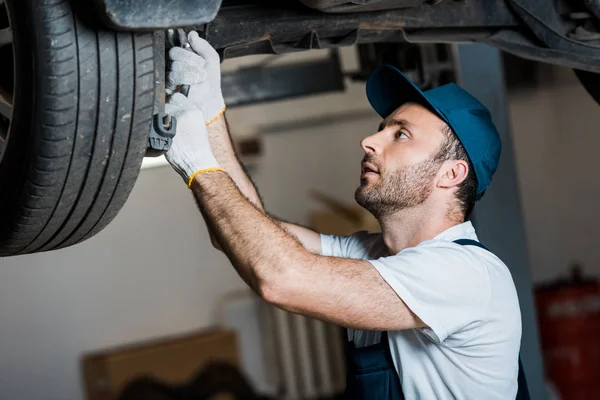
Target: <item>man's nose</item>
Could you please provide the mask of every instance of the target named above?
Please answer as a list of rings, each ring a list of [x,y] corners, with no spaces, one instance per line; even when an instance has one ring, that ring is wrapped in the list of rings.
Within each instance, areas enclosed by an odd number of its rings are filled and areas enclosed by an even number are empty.
[[[365,153],[370,154],[380,154],[381,152],[382,147],[379,140],[378,135],[379,134],[373,134],[361,140],[360,144]]]

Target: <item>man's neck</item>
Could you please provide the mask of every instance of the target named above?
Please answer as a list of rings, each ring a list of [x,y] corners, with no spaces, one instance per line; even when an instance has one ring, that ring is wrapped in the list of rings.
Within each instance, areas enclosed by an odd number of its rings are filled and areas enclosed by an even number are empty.
[[[438,207],[433,208],[426,205],[416,207],[399,211],[393,214],[380,218],[379,221],[382,231],[382,236],[390,255],[394,255],[407,248],[416,246],[423,241],[432,239],[444,231],[463,222],[449,219],[445,211]]]

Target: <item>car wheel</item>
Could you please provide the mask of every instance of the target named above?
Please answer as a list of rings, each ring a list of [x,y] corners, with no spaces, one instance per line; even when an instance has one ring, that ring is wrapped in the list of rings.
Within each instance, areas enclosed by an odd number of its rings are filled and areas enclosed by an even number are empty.
[[[144,154],[153,111],[154,91],[154,60],[153,35],[149,33],[114,32],[97,28],[78,11],[71,8],[74,3],[67,0],[0,0],[0,256],[30,253],[66,247],[91,237],[105,227],[116,215],[125,202],[136,180]]]

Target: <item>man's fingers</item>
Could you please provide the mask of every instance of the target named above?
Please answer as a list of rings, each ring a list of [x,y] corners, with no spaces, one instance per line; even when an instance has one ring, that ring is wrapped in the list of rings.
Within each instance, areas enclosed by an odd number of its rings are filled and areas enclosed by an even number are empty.
[[[201,83],[205,81],[207,76],[207,73],[205,69],[179,61],[173,61],[170,66],[169,71],[172,72],[172,71],[176,72],[189,73],[190,77],[196,81],[195,83]],[[193,84],[191,83],[185,83],[188,84]]]
[[[165,114],[174,117],[181,123],[191,122],[194,124],[204,125],[204,117],[201,111],[197,109],[183,109],[171,104],[172,105],[165,105]]]
[[[172,105],[180,108],[187,109],[194,109],[198,108],[194,105],[193,101],[186,96],[181,93],[177,92],[170,96],[167,102],[167,105]]]
[[[175,93],[178,86],[177,84],[167,82],[165,87],[165,91],[168,96],[169,96]]]
[[[186,71],[172,70],[168,72],[167,79],[167,84],[170,88],[171,85],[196,85],[201,84],[206,81],[207,76],[205,71],[199,71],[191,69]]]
[[[167,104],[169,103],[165,104],[165,114],[170,116],[177,117],[184,112],[186,111],[174,104]]]
[[[207,77],[206,72],[202,71],[192,70],[183,71],[179,70],[170,70],[167,75],[167,81],[174,84],[179,85],[196,85],[201,84],[205,82]]]
[[[194,105],[193,101],[188,98],[184,95],[178,92],[170,96],[165,105],[165,113],[168,115],[174,116],[176,117],[186,112],[191,110],[195,110],[199,111],[197,107]]]
[[[197,66],[202,69],[206,63],[206,61],[203,56],[195,53],[195,52],[179,47],[174,47],[169,50],[169,59],[172,61],[180,61]]]
[[[192,112],[190,110],[182,107],[176,104],[170,103],[172,104],[165,104],[165,114],[179,119],[182,116],[187,113]]]
[[[199,37],[198,33],[193,30],[188,34],[188,41],[193,50],[200,55],[207,59],[212,60],[220,60],[219,56],[215,49],[205,40]]]

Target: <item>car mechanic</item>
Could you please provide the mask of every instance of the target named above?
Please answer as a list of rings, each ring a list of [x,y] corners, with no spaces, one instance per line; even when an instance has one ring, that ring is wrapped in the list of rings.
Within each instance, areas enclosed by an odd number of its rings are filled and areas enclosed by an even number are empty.
[[[265,212],[259,194],[236,157],[225,120],[219,56],[210,44],[191,31],[188,38],[192,51],[176,47],[169,51],[167,114],[177,117],[178,132],[165,158],[191,189],[217,248],[223,250],[242,279],[264,300],[284,310],[337,324],[348,329],[348,368],[346,398],[361,399],[505,399],[524,398],[518,380],[521,318],[517,293],[508,267],[480,242],[469,218],[474,206],[487,189],[498,166],[501,150],[500,138],[486,107],[456,84],[449,84],[423,92],[396,68],[382,65],[369,76],[366,91],[371,105],[383,119],[377,131],[360,141],[364,154],[361,165],[360,184],[355,193],[356,202],[377,217],[382,233],[359,232],[347,237],[321,235],[309,229],[278,220]],[[176,90],[182,85],[191,85],[187,97]]]

